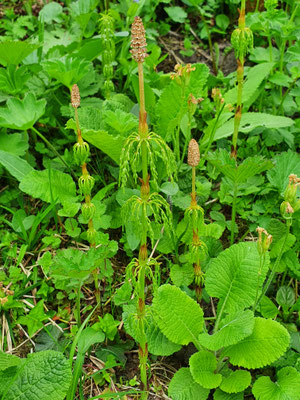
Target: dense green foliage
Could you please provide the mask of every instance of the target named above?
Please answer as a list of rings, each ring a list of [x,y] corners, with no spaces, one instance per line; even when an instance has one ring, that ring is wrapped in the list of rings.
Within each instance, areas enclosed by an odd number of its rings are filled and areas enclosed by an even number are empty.
[[[300,141],[300,0],[183,0],[123,0],[111,3],[107,0],[23,1],[10,0],[0,4],[0,250],[0,400],[142,399],[203,400],[300,400],[300,346],[299,319],[300,157],[298,152]]]

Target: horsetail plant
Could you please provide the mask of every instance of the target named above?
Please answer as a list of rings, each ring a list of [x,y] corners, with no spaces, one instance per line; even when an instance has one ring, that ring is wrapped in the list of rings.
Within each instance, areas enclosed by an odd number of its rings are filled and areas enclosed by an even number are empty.
[[[74,159],[77,165],[81,167],[82,174],[78,180],[78,185],[80,193],[83,195],[85,200],[81,208],[83,219],[88,222],[87,239],[91,247],[95,247],[96,231],[93,224],[93,219],[96,209],[91,200],[91,194],[95,180],[89,173],[87,167],[87,162],[90,152],[88,143],[84,142],[82,136],[79,122],[78,109],[80,106],[80,94],[78,86],[74,84],[71,90],[71,104],[74,109],[77,135],[77,141],[73,147]],[[98,272],[96,269],[93,274],[94,276],[97,303],[100,303],[100,296],[98,278]]]
[[[145,108],[145,103],[143,69],[143,62],[147,56],[145,31],[141,17],[135,17],[132,27],[131,52],[133,58],[138,64],[139,86],[139,124],[138,131],[130,135],[124,145],[121,156],[120,165],[120,186],[125,186],[131,172],[136,183],[140,167],[142,172],[140,196],[132,196],[124,205],[122,211],[123,223],[131,219],[139,221],[137,231],[140,238],[140,246],[138,259],[134,259],[127,267],[127,274],[133,283],[136,299],[136,311],[135,315],[137,323],[140,369],[143,392],[140,399],[144,400],[148,398],[147,373],[147,365],[148,351],[147,338],[145,329],[146,319],[145,294],[145,276],[149,277],[155,286],[156,275],[151,269],[154,265],[156,272],[158,264],[155,259],[148,258],[147,242],[148,236],[153,244],[154,236],[150,216],[152,215],[156,224],[163,224],[167,231],[171,231],[172,217],[167,201],[157,193],[150,193],[149,174],[148,165],[154,182],[157,183],[158,175],[156,166],[157,158],[162,158],[167,174],[171,179],[176,170],[176,165],[173,154],[161,137],[153,132],[149,132],[147,122],[147,114]]]
[[[108,14],[101,14],[100,23],[100,35],[102,40],[103,50],[102,55],[103,73],[105,80],[104,85],[104,89],[106,98],[109,98],[112,91],[114,91],[114,85],[112,81],[113,73],[113,66],[112,64],[114,60],[115,54],[115,46],[113,36],[114,38],[114,20],[112,16]]]
[[[200,160],[200,155],[198,143],[193,139],[189,142],[188,153],[188,165],[192,167],[192,184],[191,203],[189,208],[185,211],[185,215],[187,216],[192,227],[193,234],[192,241],[189,247],[190,253],[194,268],[194,279],[196,290],[196,296],[198,301],[200,301],[201,297],[202,288],[204,281],[203,273],[201,267],[200,260],[203,252],[206,248],[204,243],[199,239],[199,228],[204,222],[204,212],[202,208],[197,204],[196,193],[196,168],[199,164]]]
[[[232,155],[236,160],[237,154],[237,145],[238,133],[241,119],[242,111],[242,99],[243,89],[244,71],[244,67],[245,57],[252,48],[253,46],[253,35],[251,29],[245,26],[245,10],[246,0],[241,0],[241,5],[240,14],[238,22],[238,28],[233,31],[231,38],[231,42],[234,49],[237,62],[238,66],[237,67],[237,99],[234,122],[234,128],[232,146]]]

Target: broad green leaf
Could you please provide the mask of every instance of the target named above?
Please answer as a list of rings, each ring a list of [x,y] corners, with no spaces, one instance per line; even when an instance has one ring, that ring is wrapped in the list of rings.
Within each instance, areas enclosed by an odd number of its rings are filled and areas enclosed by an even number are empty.
[[[42,99],[38,101],[33,93],[27,93],[23,100],[15,98],[11,98],[7,100],[6,107],[0,107],[0,126],[12,129],[22,130],[26,130],[32,128],[33,126],[44,113],[45,112],[46,100]]]
[[[26,132],[17,133],[9,134],[2,132],[0,134],[0,150],[4,151],[17,156],[21,156],[25,155],[27,149],[28,150],[29,145],[28,142],[28,136]]]
[[[0,150],[0,163],[8,170],[11,175],[15,177],[18,181],[22,181],[26,176],[28,174],[33,171],[34,171],[30,164],[29,164],[24,160],[17,156],[12,154],[5,151]]]
[[[62,353],[49,350],[48,351],[40,352],[29,356],[23,364],[21,368],[18,369],[14,378],[6,389],[2,396],[1,400],[34,400],[38,399],[49,400],[62,400],[64,399],[71,382],[71,367],[69,362]]]
[[[193,282],[194,278],[194,270],[193,265],[189,263],[184,263],[186,264],[180,265],[176,264],[171,267],[170,272],[170,277],[175,286],[179,286],[177,287],[183,286],[187,286],[191,284]]]
[[[253,386],[252,392],[256,400],[299,400],[300,386],[300,374],[295,368],[291,367],[285,367],[280,370],[277,374],[277,382],[272,382],[269,376],[263,376],[257,379]]]
[[[236,183],[241,183],[245,182],[251,177],[261,173],[262,172],[273,167],[273,165],[271,161],[267,160],[260,156],[252,156],[254,157],[249,157],[245,160],[238,166],[235,178]]]
[[[0,63],[4,66],[11,64],[17,65],[36,49],[40,46],[36,44],[31,44],[27,42],[23,41],[5,41],[0,43]]]
[[[213,259],[206,274],[206,291],[210,296],[219,298],[221,303],[225,302],[224,307],[225,312],[232,313],[250,306],[254,303],[256,297],[259,269],[260,271],[260,258],[256,243],[250,242],[246,242],[234,245],[219,254],[217,258]],[[269,260],[267,256],[261,272],[258,294],[261,289],[268,269]]]
[[[268,171],[267,176],[271,184],[276,187],[282,196],[289,182],[289,178],[288,178],[290,174],[295,174],[300,176],[300,155],[290,150],[288,152],[284,152],[278,155],[273,159],[275,166],[272,170]]]
[[[258,127],[273,128],[277,129],[291,126],[295,123],[291,118],[280,116],[275,116],[270,114],[254,112],[243,113],[240,124],[239,131],[244,133],[248,133]],[[233,118],[227,122],[217,129],[214,139],[217,140],[231,136],[233,134],[234,122],[234,118]]]
[[[39,198],[45,201],[50,203],[58,201],[61,203],[73,201],[75,202],[76,192],[76,188],[75,184],[70,175],[64,173],[58,170],[51,169],[53,170],[46,170],[38,171],[34,170],[27,174],[22,180],[19,186],[22,191],[26,193],[35,198]]]
[[[81,130],[83,138],[90,143],[102,151],[114,160],[118,165],[120,161],[120,157],[126,138],[119,135],[113,135],[109,134],[106,130],[97,130],[90,128],[84,128],[85,124],[88,125],[96,125],[91,121],[84,121],[81,125]],[[72,129],[76,130],[76,126],[75,121],[71,119],[67,122],[66,127],[68,129]]]
[[[30,77],[30,75],[26,66],[22,66],[18,68],[14,65],[9,65],[6,69],[2,68],[0,70],[0,83],[1,91],[13,95],[27,91],[26,83]]]
[[[154,322],[152,318],[147,322],[146,328],[146,332],[148,347],[149,352],[154,355],[168,356],[180,350],[181,346],[172,342],[163,334],[159,328]]]
[[[111,158],[119,165],[120,160],[120,156],[125,142],[125,138],[120,136],[114,136],[110,135],[107,131],[97,131],[93,130],[83,129],[82,132],[83,138],[106,154]]]
[[[213,399],[216,400],[244,400],[244,392],[242,392],[234,394],[230,394],[223,391],[219,388],[214,392],[214,395]]]
[[[288,250],[283,256],[283,261],[286,265],[287,266],[292,277],[296,278],[299,282],[300,280],[300,264],[299,259],[295,251],[293,250]]]
[[[290,341],[290,337],[288,331],[278,322],[268,319],[257,317],[255,320],[254,328],[252,334],[236,344],[228,347],[222,354],[224,357],[229,356],[231,364],[241,366],[250,369],[261,368],[272,363],[285,353]]]
[[[220,389],[228,393],[238,393],[243,391],[250,385],[251,381],[251,375],[249,371],[241,370],[237,370],[232,372],[229,376],[223,378],[222,382],[220,386]]]
[[[243,108],[248,109],[256,98],[259,93],[259,88],[264,79],[269,75],[274,65],[271,61],[266,63],[262,63],[254,66],[255,67],[250,68],[247,74],[247,78],[243,86]],[[237,87],[233,87],[235,88],[229,90],[224,96],[225,102],[227,104],[236,104],[237,96]]]
[[[209,71],[206,65],[202,64],[195,64],[196,70],[191,72],[189,85],[185,88],[184,99],[182,97],[181,88],[174,79],[169,85],[165,87],[157,103],[155,114],[158,118],[155,131],[167,140],[170,140],[177,125],[180,125],[181,119],[187,111],[188,105],[187,100],[190,93],[191,93],[197,98],[204,94],[204,89],[203,89],[207,79]]]
[[[181,346],[173,342],[166,337],[159,328],[153,319],[151,310],[148,312],[149,308],[146,306],[145,330],[148,346],[149,351],[151,354],[163,356],[168,356],[180,350]],[[138,319],[136,310],[136,306],[131,304],[129,305],[123,305],[123,311],[124,309],[122,316],[124,323],[125,328],[127,333],[134,338],[136,342],[140,342],[140,332],[138,326]],[[130,287],[130,294],[132,289]]]
[[[130,132],[137,131],[138,129],[138,118],[134,115],[132,113],[128,113],[122,110],[110,111],[109,109],[105,114],[105,122],[109,127],[113,128],[116,132],[122,136],[128,136]]]
[[[1,351],[0,352],[0,371],[2,371],[6,369],[14,366],[18,366],[22,363],[22,359],[19,358],[14,355],[8,354]]]
[[[273,167],[272,161],[267,160],[261,156],[255,156],[246,158],[237,168],[235,163],[226,150],[221,150],[217,153],[212,154],[209,158],[209,162],[219,169],[225,176],[229,178],[234,182],[238,184],[244,183],[250,178],[264,171]]]
[[[197,342],[198,335],[202,332],[203,326],[203,312],[199,305],[192,299],[178,288],[170,285],[162,285],[158,290],[153,300],[153,313],[154,319],[158,326],[168,339],[175,343],[183,345],[193,342]]]
[[[48,320],[49,316],[45,313],[44,308],[44,300],[41,300],[35,307],[31,309],[29,313],[27,315],[23,315],[18,319],[18,323],[22,324],[27,326],[28,330],[28,333],[30,337],[37,331],[43,327],[43,321]]]
[[[100,330],[96,330],[91,327],[86,327],[81,333],[78,342],[78,352],[82,354],[84,354],[88,351],[91,346],[97,343],[102,343],[105,339],[105,334]]]
[[[62,84],[70,89],[71,89],[74,84],[79,82],[81,78],[88,74],[92,69],[92,65],[90,62],[80,58],[69,55],[62,59],[52,60],[45,61],[43,64],[44,70],[48,73],[50,77],[55,79]]]
[[[39,13],[39,19],[41,19],[42,18],[45,24],[50,24],[54,21],[55,22],[60,22],[62,21],[63,13],[63,8],[61,4],[54,2],[50,2],[52,3],[45,4]]]
[[[172,400],[207,400],[210,390],[204,388],[200,385],[194,381],[189,369],[187,368],[181,368],[176,372],[171,381],[169,385],[168,394]]]
[[[276,306],[267,296],[263,296],[260,303],[260,307],[259,307],[261,315],[266,318],[270,318],[272,319],[276,317],[279,311],[278,310]]]
[[[281,286],[277,292],[276,297],[276,298],[277,303],[284,309],[282,310],[287,310],[293,306],[295,302],[295,293],[293,289],[291,287],[287,286],[282,286],[282,288]]]
[[[173,6],[169,7],[165,7],[164,9],[171,19],[176,22],[180,23],[184,23],[185,20],[187,16],[187,14],[182,7],[176,6]]]
[[[191,373],[195,381],[200,384],[203,388],[211,389],[215,388],[219,386],[222,380],[222,375],[214,372],[217,367],[217,360],[214,354],[208,351],[204,350],[193,354],[190,358],[189,361]]]
[[[233,315],[226,316],[222,322],[220,329],[215,333],[211,335],[204,333],[199,336],[199,340],[200,344],[209,349],[215,351],[227,346],[235,344],[251,334],[254,326],[254,316],[250,309],[242,312],[240,311]]]

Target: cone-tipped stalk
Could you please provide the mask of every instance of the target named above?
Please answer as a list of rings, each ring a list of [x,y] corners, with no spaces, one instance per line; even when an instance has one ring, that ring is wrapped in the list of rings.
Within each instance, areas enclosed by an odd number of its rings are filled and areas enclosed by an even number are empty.
[[[144,392],[141,397],[142,400],[148,399],[147,368],[148,348],[145,330],[145,273],[148,259],[147,244],[147,225],[146,221],[142,221],[143,229],[143,233],[139,253],[139,261],[140,267],[138,277],[138,305],[137,310],[138,324],[140,333],[139,350],[140,371],[141,375],[142,388]],[[146,41],[144,25],[140,17],[136,16],[132,25],[131,34],[131,51],[132,57],[138,64],[139,88],[139,126],[138,131],[140,138],[144,139],[148,136],[147,116],[145,106],[144,81],[143,70],[143,62],[147,56],[146,49],[147,45]],[[142,172],[141,187],[141,199],[147,202],[150,194],[147,153],[148,152],[146,143],[143,140],[141,147]]]
[[[191,139],[188,149],[188,165],[192,167],[192,185],[191,202],[190,206],[187,210],[187,214],[191,219],[193,235],[191,246],[191,252],[193,259],[195,288],[197,300],[200,301],[202,292],[203,274],[201,268],[200,259],[201,251],[204,247],[202,242],[200,241],[198,232],[199,222],[201,223],[203,220],[203,211],[201,207],[197,205],[196,192],[196,168],[199,164],[200,160],[200,155],[198,143],[193,139]]]

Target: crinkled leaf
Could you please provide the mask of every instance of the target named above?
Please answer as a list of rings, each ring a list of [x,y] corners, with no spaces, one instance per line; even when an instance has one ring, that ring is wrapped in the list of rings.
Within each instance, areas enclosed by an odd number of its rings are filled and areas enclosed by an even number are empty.
[[[199,305],[192,299],[178,288],[170,285],[162,285],[158,290],[153,300],[153,313],[154,319],[158,326],[168,339],[175,343],[184,345],[197,340],[198,336],[202,331],[203,327],[203,312]]]
[[[290,341],[290,337],[288,331],[278,322],[258,317],[255,320],[254,328],[252,334],[236,344],[228,347],[222,354],[224,356],[228,356],[230,359],[230,363],[250,369],[261,368],[272,363],[285,353]]]
[[[27,42],[23,41],[4,41],[0,43],[0,63],[4,66],[11,64],[17,65],[36,49],[40,46],[36,44],[31,44]]]
[[[27,93],[23,100],[15,98],[11,98],[7,100],[6,107],[0,107],[0,126],[12,129],[22,130],[26,130],[32,128],[33,126],[44,113],[45,112],[46,100],[42,99],[38,101],[33,93]]]
[[[291,126],[295,123],[291,118],[280,116],[276,116],[271,114],[254,112],[243,113],[240,124],[239,131],[244,133],[248,133],[258,127],[273,128],[277,129]],[[227,122],[217,129],[215,136],[215,140],[217,140],[231,136],[233,132],[234,124],[234,118],[233,118]]]
[[[280,370],[277,374],[277,381],[275,382],[271,381],[270,377],[266,376],[261,377],[257,379],[253,386],[252,391],[254,395],[256,400],[299,400],[300,386],[300,374],[295,368],[291,367],[285,367]]]
[[[222,375],[214,372],[217,367],[217,360],[214,354],[208,351],[202,351],[195,353],[191,356],[189,360],[190,368],[191,373],[195,381],[205,388],[210,389],[215,388],[219,386],[222,380]]]
[[[34,400],[38,399],[49,400],[62,400],[64,399],[71,382],[71,367],[69,362],[62,353],[56,352],[48,349],[47,351],[41,352],[28,356],[22,367],[17,370],[16,375],[4,392],[1,400]]]
[[[154,322],[153,318],[149,318],[149,321],[147,321],[146,332],[148,347],[149,352],[154,355],[168,356],[180,350],[181,346],[172,342],[163,334],[159,328]]]
[[[0,371],[2,371],[6,369],[11,367],[18,366],[22,363],[22,359],[13,355],[5,353],[1,351],[0,352]]]
[[[238,184],[244,183],[250,178],[264,171],[273,167],[273,165],[271,161],[265,159],[261,156],[255,156],[246,158],[237,168],[234,162],[227,152],[223,150],[211,156],[209,161],[222,172],[225,176],[229,178],[234,182]]]
[[[174,284],[175,285],[179,287],[182,286],[187,286],[191,284],[194,279],[194,270],[193,265],[189,263],[186,263],[182,265],[176,265],[178,264],[173,265],[170,270],[170,275],[171,279]]]
[[[233,315],[229,315],[225,317],[218,331],[212,335],[204,333],[199,336],[199,340],[200,344],[209,349],[215,351],[227,346],[232,345],[238,342],[251,334],[254,326],[254,314],[249,310],[241,312],[240,311]]]
[[[171,381],[169,385],[168,394],[172,400],[207,400],[210,390],[204,388],[200,385],[194,381],[189,369],[187,368],[181,368],[176,372]]]
[[[0,163],[8,170],[11,175],[15,177],[18,181],[22,181],[26,176],[28,174],[33,171],[34,171],[30,164],[29,164],[24,160],[17,156],[12,154],[5,151],[0,150]]]
[[[251,381],[251,375],[249,371],[241,370],[237,370],[232,372],[229,376],[223,378],[222,382],[220,386],[220,389],[228,393],[238,393],[243,391],[250,385]]]
[[[245,242],[234,245],[219,254],[217,258],[213,259],[206,274],[206,290],[209,295],[220,299],[221,305],[225,300],[224,311],[232,313],[250,306],[254,303],[256,296],[256,290],[260,265],[260,258],[256,243],[250,242]],[[264,281],[268,267],[269,261],[267,256],[261,274],[259,289],[258,293],[260,293],[261,287]]]
[[[75,184],[70,175],[69,175],[58,170],[51,169],[53,170],[46,170],[38,171],[34,170],[27,174],[22,180],[20,184],[20,189],[24,192],[35,198],[39,198],[45,201],[50,203],[58,201],[61,203],[75,201],[76,193],[76,188]]]

